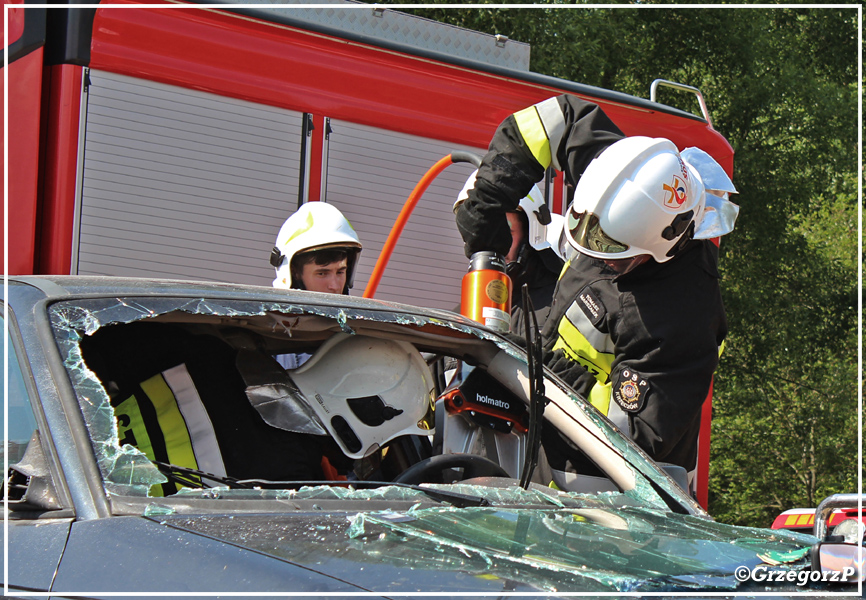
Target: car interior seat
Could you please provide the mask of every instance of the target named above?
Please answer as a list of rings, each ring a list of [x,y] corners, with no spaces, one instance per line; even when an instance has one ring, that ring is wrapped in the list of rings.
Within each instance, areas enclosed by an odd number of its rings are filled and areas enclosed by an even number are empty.
[[[278,429],[266,423],[246,397],[246,383],[236,369],[237,350],[214,335],[192,333],[180,325],[140,321],[103,327],[81,341],[81,351],[87,365],[98,377],[109,394],[118,424],[120,442],[134,445],[151,459],[239,479],[263,479],[279,481],[322,480],[322,451],[329,438]],[[152,488],[151,495],[166,495],[176,492],[176,483],[165,483],[159,490]]]

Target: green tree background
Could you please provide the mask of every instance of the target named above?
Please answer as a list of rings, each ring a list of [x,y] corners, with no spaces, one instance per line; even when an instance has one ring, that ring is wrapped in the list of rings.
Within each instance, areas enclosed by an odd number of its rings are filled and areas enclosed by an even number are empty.
[[[740,192],[734,199],[742,208],[736,229],[721,245],[724,296],[731,330],[716,378],[710,481],[710,511],[719,521],[767,527],[778,513],[792,507],[815,506],[826,494],[857,491],[858,323],[858,178],[857,145],[858,53],[856,8],[655,8],[628,6],[605,8],[557,8],[537,4],[527,8],[434,8],[406,10],[425,17],[531,44],[531,71],[645,97],[653,79],[662,78],[699,87],[706,97],[715,128],[727,138],[735,150],[735,182]],[[694,97],[667,90],[659,101],[699,113]]]

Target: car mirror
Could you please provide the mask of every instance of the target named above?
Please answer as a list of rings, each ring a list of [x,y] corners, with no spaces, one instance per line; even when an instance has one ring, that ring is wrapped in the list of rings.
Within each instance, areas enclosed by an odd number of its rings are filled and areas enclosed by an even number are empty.
[[[817,572],[828,573],[839,573],[838,581],[840,583],[855,584],[864,580],[864,555],[866,555],[866,548],[858,544],[850,544],[833,541],[815,543],[811,550],[812,569]]]
[[[9,499],[9,509],[13,511],[41,511],[58,510],[62,508],[44,454],[38,428],[31,437],[21,461],[9,466],[6,483]]]

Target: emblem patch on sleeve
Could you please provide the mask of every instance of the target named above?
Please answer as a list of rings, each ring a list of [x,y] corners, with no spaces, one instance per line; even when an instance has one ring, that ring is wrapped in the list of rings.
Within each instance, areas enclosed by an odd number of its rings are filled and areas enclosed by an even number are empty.
[[[648,380],[639,373],[626,367],[620,370],[615,377],[612,383],[612,397],[622,410],[626,412],[637,412],[641,410],[645,403],[650,387]]]

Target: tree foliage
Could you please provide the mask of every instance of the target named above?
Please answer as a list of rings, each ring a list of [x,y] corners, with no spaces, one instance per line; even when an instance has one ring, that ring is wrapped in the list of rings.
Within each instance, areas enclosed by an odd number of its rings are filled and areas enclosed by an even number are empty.
[[[663,9],[642,7],[583,8],[536,5],[524,8],[427,8],[407,12],[488,33],[499,33],[531,45],[532,71],[645,97],[653,79],[664,78],[699,87],[707,98],[714,125],[735,149],[735,179],[741,211],[736,230],[722,242],[723,289],[731,331],[716,378],[710,482],[710,513],[730,523],[768,526],[779,511],[798,506],[814,506],[829,493],[856,491],[857,475],[857,342],[857,186],[857,53],[857,8],[721,7]],[[690,96],[667,91],[659,100],[686,110],[698,110]]]

